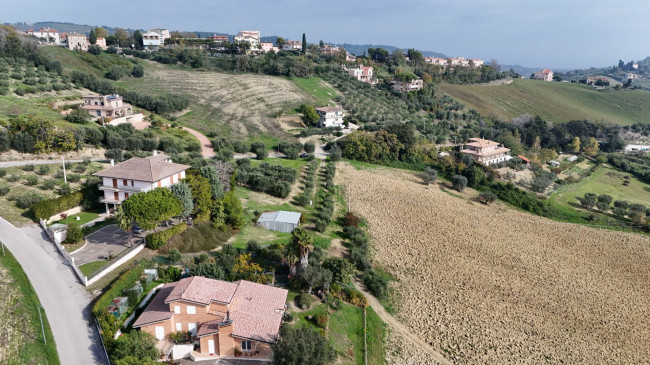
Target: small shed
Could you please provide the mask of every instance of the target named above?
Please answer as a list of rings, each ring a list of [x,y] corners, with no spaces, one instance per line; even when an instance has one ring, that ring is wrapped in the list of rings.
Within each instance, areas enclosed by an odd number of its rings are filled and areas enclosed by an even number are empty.
[[[548,162],[552,167],[559,167],[560,165],[560,163],[558,161],[552,160]]]
[[[126,297],[116,297],[112,302],[107,308],[108,312],[112,314],[118,319],[121,315],[125,313],[128,308],[128,298]]]
[[[522,155],[519,155],[516,157],[520,158],[525,165],[530,165],[530,159],[529,159]]]
[[[48,232],[51,238],[52,237],[58,243],[62,242],[66,239],[67,235],[67,225],[58,223],[57,223],[50,225],[48,228]]]
[[[272,212],[266,212],[261,214],[256,224],[270,230],[289,233],[293,231],[296,227],[297,228],[300,222],[301,214],[296,212],[282,211],[274,211]]]
[[[571,162],[575,162],[578,158],[577,156],[573,155],[569,157],[566,160],[566,161]]]

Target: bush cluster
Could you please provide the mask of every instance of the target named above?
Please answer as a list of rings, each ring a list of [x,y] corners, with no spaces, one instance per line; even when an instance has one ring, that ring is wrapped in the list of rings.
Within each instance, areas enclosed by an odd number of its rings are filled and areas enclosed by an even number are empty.
[[[42,200],[42,201],[35,203],[30,207],[33,215],[37,220],[50,218],[56,214],[81,205],[84,200],[84,194],[80,191],[70,194],[55,198]]]
[[[289,194],[291,190],[291,185],[296,181],[296,170],[292,168],[277,165],[273,165],[263,162],[257,168],[253,168],[249,165],[241,163],[238,167],[238,171],[236,177],[237,183],[246,185],[253,190],[264,192],[273,196],[282,198],[286,198]]]
[[[158,249],[162,247],[173,237],[179,234],[187,229],[187,224],[183,222],[177,225],[163,231],[154,233],[147,235],[145,239],[147,248],[154,250]]]
[[[336,169],[336,162],[330,160],[327,163],[323,172],[323,188],[317,193],[317,211],[315,215],[315,227],[321,233],[325,231],[330,223],[334,212],[334,198],[335,186],[333,181]]]
[[[312,198],[315,182],[315,175],[318,168],[319,162],[318,160],[312,160],[309,164],[303,180],[304,185],[303,186],[302,192],[294,197],[295,203],[299,205],[304,207],[308,205]]]

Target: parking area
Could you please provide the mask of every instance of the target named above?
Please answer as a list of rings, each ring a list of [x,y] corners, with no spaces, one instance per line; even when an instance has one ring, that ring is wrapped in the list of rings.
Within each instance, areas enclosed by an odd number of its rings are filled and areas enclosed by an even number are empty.
[[[122,230],[116,225],[109,225],[94,232],[86,237],[87,243],[86,245],[72,254],[77,266],[87,263],[100,260],[107,260],[110,255],[116,255],[125,249],[129,247],[129,241],[130,237],[129,233]]]

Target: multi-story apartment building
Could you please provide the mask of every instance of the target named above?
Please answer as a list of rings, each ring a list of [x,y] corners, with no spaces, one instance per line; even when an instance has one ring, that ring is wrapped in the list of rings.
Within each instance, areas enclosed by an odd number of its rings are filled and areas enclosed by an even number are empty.
[[[344,117],[343,108],[328,106],[315,109],[319,116],[319,127],[343,127],[343,119]]]
[[[169,187],[174,184],[185,178],[185,171],[191,167],[187,165],[173,163],[168,155],[158,154],[145,158],[133,158],[93,174],[93,176],[97,176],[102,178],[102,182],[98,187],[104,194],[100,201],[105,204],[107,213],[110,213],[110,205],[114,209],[130,196],[136,193],[149,191],[161,187]]]
[[[461,149],[461,153],[472,157],[474,161],[483,163],[489,165],[505,161],[511,159],[510,153],[510,149],[506,148],[502,145],[496,142],[479,138],[469,138],[470,142],[465,144],[463,149]]]
[[[260,45],[260,31],[249,31],[243,30],[245,31],[239,31],[237,35],[233,38],[235,42],[246,42],[250,44],[252,50],[257,50]]]
[[[127,103],[123,103],[123,99],[122,96],[116,94],[114,95],[87,95],[83,96],[84,102],[82,108],[86,110],[95,118],[103,118],[112,119],[127,116],[133,114],[132,106]]]
[[[235,282],[229,282],[197,276],[192,276],[163,286],[132,326],[156,337],[161,348],[170,343],[168,335],[178,332],[189,332],[193,343],[198,344],[181,353],[172,350],[179,358],[188,357],[195,361],[206,360],[216,360],[222,357],[231,357],[240,352],[250,358],[267,359],[271,353],[270,345],[276,340],[285,310],[288,290],[242,280]]]

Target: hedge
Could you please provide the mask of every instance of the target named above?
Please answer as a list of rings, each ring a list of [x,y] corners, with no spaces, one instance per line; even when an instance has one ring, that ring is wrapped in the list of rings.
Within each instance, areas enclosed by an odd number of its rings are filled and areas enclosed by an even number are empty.
[[[187,229],[186,223],[181,223],[168,229],[167,230],[151,234],[146,237],[146,246],[151,249],[154,250],[158,249],[164,245],[173,237],[179,234]]]
[[[56,214],[78,206],[82,204],[84,197],[82,191],[79,191],[63,196],[51,199],[46,199],[36,203],[31,206],[31,210],[34,216],[37,220],[50,218]]]

